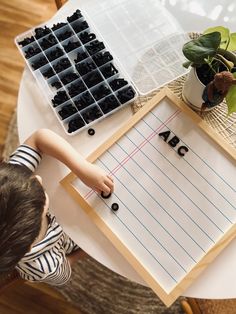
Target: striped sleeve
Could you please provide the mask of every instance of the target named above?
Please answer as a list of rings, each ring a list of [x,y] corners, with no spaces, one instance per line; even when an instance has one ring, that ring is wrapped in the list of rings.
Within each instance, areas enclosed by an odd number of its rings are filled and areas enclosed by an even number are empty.
[[[33,173],[35,171],[40,162],[42,158],[41,154],[37,151],[28,145],[23,144],[19,146],[14,153],[10,156],[9,163],[14,164],[23,165],[30,169]]]
[[[67,256],[68,255],[77,250],[81,248],[69,237],[69,236],[65,234],[65,242],[64,246],[65,250]]]
[[[66,283],[70,278],[71,274],[71,267],[66,255],[69,254],[79,247],[63,232],[62,227],[58,224],[54,215],[47,213],[49,223],[47,232],[44,238],[39,242],[34,245],[29,252],[25,254],[16,267],[16,268],[20,275],[23,279],[28,280],[32,282],[43,282],[52,285],[62,285]]]
[[[70,279],[71,275],[71,267],[64,253],[57,252],[57,255],[53,252],[49,252],[42,255],[33,262],[20,263],[16,266],[17,272],[18,270],[20,276],[24,279],[33,282],[43,282],[52,285],[63,285]]]

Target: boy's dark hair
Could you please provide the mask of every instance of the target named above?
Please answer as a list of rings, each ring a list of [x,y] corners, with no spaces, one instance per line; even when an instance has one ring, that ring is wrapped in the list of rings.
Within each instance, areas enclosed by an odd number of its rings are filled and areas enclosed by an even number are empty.
[[[20,260],[30,249],[30,247],[40,232],[43,210],[46,199],[43,187],[41,185],[35,176],[27,167],[13,164],[1,163],[0,166],[0,273],[5,272],[12,271]]]

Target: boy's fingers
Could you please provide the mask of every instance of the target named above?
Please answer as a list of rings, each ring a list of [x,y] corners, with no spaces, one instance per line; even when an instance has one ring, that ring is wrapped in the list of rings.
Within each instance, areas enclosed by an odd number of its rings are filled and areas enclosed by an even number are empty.
[[[105,184],[103,184],[102,189],[101,189],[103,193],[105,196],[110,194],[111,192],[111,188],[109,187]]]
[[[105,183],[110,185],[113,186],[114,185],[113,181],[114,182],[113,178],[109,176],[106,176],[105,180],[104,181]]]
[[[104,179],[103,182],[104,183],[101,183],[99,187],[94,187],[94,190],[99,193],[103,192],[103,193],[105,196],[110,194],[113,193],[114,187],[113,178],[112,178],[107,175]]]
[[[114,185],[113,180],[112,180],[109,178],[108,177],[106,181],[105,179],[105,183],[110,189],[110,193],[112,193],[114,189]]]

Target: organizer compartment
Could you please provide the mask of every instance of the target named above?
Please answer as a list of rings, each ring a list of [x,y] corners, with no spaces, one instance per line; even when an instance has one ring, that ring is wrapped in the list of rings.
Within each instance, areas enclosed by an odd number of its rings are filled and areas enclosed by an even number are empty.
[[[27,64],[38,82],[59,122],[62,126],[67,134],[75,134],[111,113],[135,98],[136,92],[122,72],[118,63],[104,41],[90,25],[85,17],[80,10],[76,10],[73,14],[69,16],[64,20],[55,24],[50,27],[45,24],[30,30],[16,37],[16,44],[24,57]],[[131,88],[128,90],[123,89],[126,85]]]

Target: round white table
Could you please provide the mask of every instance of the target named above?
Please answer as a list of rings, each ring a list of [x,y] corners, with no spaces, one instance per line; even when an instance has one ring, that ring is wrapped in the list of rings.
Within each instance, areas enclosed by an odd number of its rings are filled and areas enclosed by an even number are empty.
[[[42,176],[44,185],[50,198],[50,207],[67,234],[83,249],[91,256],[104,265],[116,272],[132,280],[145,285],[144,281],[114,247],[110,242],[94,224],[90,220],[85,213],[69,195],[65,191],[59,182],[69,171],[66,167],[54,159],[45,156],[37,171]],[[95,124],[94,128],[96,132],[94,136],[89,136],[86,130],[74,136],[67,136],[58,122],[52,111],[48,109],[48,104],[42,95],[35,80],[27,67],[23,74],[19,90],[18,105],[18,130],[21,143],[35,130],[41,128],[48,128],[53,130],[64,138],[83,155],[86,156],[94,150],[129,118],[132,114],[130,107],[128,106],[106,118],[106,123],[99,123]],[[235,265],[236,257],[236,239],[230,243],[230,244],[184,293],[185,296],[201,298],[236,298],[236,269]],[[180,23],[185,14],[184,25],[186,31],[193,30],[198,30],[199,26],[198,21],[199,15],[191,13],[189,17],[189,23],[185,22],[188,20],[188,13],[186,13],[186,6],[181,9],[181,1],[175,1],[176,10],[179,11]],[[74,12],[82,1],[72,0],[62,7],[57,16]],[[228,7],[232,1],[224,1],[224,8]],[[198,6],[205,6],[205,1],[198,1]],[[162,1],[164,5],[171,6],[167,1]],[[205,19],[201,16],[206,25],[209,20]],[[217,19],[213,23],[208,25],[217,25]],[[208,1],[207,8],[209,11],[209,3],[214,1]],[[172,3],[172,9],[174,9],[173,1]],[[178,15],[174,15],[178,20]],[[233,20],[229,20],[229,25]],[[228,13],[232,14],[229,9]],[[219,17],[223,18],[219,13]]]

